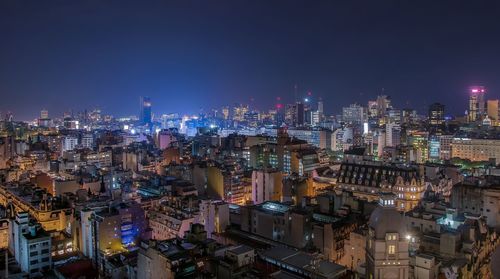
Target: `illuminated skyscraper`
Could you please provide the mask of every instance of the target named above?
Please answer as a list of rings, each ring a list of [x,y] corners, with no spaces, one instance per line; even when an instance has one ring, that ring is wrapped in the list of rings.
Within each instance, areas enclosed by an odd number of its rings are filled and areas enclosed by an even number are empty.
[[[378,114],[378,105],[377,101],[368,101],[367,111],[367,115],[369,119],[377,118]]]
[[[381,117],[385,116],[387,109],[391,108],[391,101],[389,97],[385,95],[382,95],[378,96],[376,101],[377,103],[378,116]]]
[[[324,105],[322,100],[320,99],[318,102],[318,108],[317,110],[320,118],[322,118],[324,113]]]
[[[296,114],[294,126],[298,127],[299,126],[303,126],[305,122],[305,111],[304,104],[300,102],[297,102],[295,106],[296,106],[296,111],[295,109]]]
[[[52,126],[52,122],[49,118],[48,110],[44,110],[46,109],[42,110],[40,114],[40,118],[38,120],[38,125],[42,127],[50,127]]]
[[[238,104],[233,107],[233,114],[232,119],[235,121],[244,121],[244,116],[249,110],[249,109],[248,105],[242,105]]]
[[[45,109],[41,111],[40,115],[40,119],[47,119],[49,118],[49,114],[47,109],[46,111]]]
[[[496,123],[499,119],[499,101],[498,99],[496,100],[488,100],[487,103],[487,114],[490,119]]]
[[[361,124],[365,122],[366,116],[366,112],[365,108],[357,104],[352,104],[348,107],[343,107],[342,112],[342,119],[345,123],[352,124]]]
[[[300,102],[295,103],[297,104],[288,104],[286,108],[285,115],[285,120],[287,124],[292,126],[295,127],[299,127],[304,125],[305,123],[305,115],[304,104]]]
[[[469,95],[470,93],[469,101],[469,105],[468,118],[469,122],[474,122],[480,120],[481,120],[485,113],[485,103],[484,96],[486,92],[486,90],[484,86],[471,86],[469,89]]]
[[[142,124],[151,124],[152,120],[152,115],[151,108],[152,104],[150,98],[148,97],[143,97],[143,95],[140,99],[140,120]]]

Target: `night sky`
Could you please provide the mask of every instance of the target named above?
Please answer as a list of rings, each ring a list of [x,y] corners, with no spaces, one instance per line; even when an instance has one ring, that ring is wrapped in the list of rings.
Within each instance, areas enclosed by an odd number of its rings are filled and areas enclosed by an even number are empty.
[[[323,97],[327,113],[339,113],[342,106],[355,102],[365,104],[384,89],[398,107],[413,107],[423,112],[430,103],[437,101],[446,104],[448,113],[462,114],[467,106],[467,86],[477,84],[488,86],[488,98],[500,98],[500,1],[373,1],[293,1],[289,0],[169,1],[46,1],[1,0],[0,8],[0,111],[13,111],[16,119],[27,120],[38,116],[40,110],[45,107],[53,117],[71,109],[75,111],[97,107],[117,116],[139,114],[139,95],[151,96],[154,113],[195,113],[199,110],[239,102],[248,103],[260,109],[270,108],[278,95],[287,103],[294,100],[293,85],[298,83],[299,95],[311,90],[314,97]]]

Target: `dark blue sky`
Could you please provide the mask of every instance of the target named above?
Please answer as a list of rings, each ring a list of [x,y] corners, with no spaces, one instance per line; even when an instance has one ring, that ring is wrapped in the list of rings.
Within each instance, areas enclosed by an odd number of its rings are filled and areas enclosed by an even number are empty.
[[[154,113],[177,112],[196,112],[201,106],[206,108],[246,101],[253,97],[257,108],[271,107],[277,95],[288,101],[293,101],[293,84],[297,83],[301,92],[310,91],[324,99],[326,112],[338,112],[342,106],[358,101],[364,103],[378,94],[383,87],[399,106],[409,105],[422,111],[433,101],[444,102],[451,113],[463,113],[467,102],[466,87],[472,84],[485,84],[489,89],[488,97],[498,99],[500,90],[500,1],[294,1],[290,0],[170,1],[48,1],[2,0],[0,6],[0,111],[13,111],[17,119],[35,118],[41,108],[47,108],[52,116],[66,111],[97,107],[116,115],[138,114],[139,95],[151,96]]]

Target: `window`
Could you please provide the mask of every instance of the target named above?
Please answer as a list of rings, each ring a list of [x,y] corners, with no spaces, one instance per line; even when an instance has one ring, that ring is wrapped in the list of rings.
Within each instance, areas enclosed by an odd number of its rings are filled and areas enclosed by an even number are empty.
[[[33,260],[29,262],[31,263],[29,264],[33,264],[31,265],[36,264],[38,263],[38,260]]]
[[[392,255],[395,254],[395,245],[389,245],[388,248],[388,254]]]
[[[30,254],[31,257],[39,255],[38,254],[38,252],[36,251],[32,252]]]
[[[44,249],[40,252],[43,254],[45,254],[49,253],[49,250],[48,249]]]
[[[397,240],[397,235],[395,234],[387,234],[387,235],[386,239],[390,241],[393,240]]]

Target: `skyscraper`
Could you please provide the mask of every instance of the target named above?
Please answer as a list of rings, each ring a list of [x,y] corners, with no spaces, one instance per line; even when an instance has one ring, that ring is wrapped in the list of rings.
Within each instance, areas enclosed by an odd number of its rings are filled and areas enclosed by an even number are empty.
[[[444,122],[444,105],[439,103],[433,103],[429,108],[429,116],[428,114],[429,120],[429,124],[432,126],[438,126],[443,124]]]
[[[305,108],[303,103],[302,102],[298,102],[294,104],[289,104],[286,106],[285,117],[285,122],[289,125],[295,127],[299,127],[304,125],[305,123]]]
[[[469,101],[469,105],[468,118],[469,122],[474,122],[480,120],[481,120],[485,113],[485,103],[484,96],[486,92],[486,90],[484,86],[471,86],[469,89],[469,95],[470,93]]]
[[[150,98],[148,97],[141,96],[140,101],[140,120],[142,124],[151,124],[152,120],[152,115],[151,108],[152,104]]]
[[[499,119],[499,101],[498,99],[496,100],[488,100],[487,103],[487,114],[490,119],[496,123]]]
[[[378,116],[381,117],[385,116],[387,109],[391,108],[391,101],[389,97],[385,95],[379,95],[376,100],[377,104]]]
[[[305,115],[304,104],[300,102],[297,102],[296,105],[296,111],[295,109],[296,115],[296,121],[294,126],[303,126],[305,122]]]
[[[44,110],[46,109],[42,110],[41,109],[40,118],[41,119],[48,119],[49,117],[49,115],[48,110]]]
[[[365,108],[357,104],[352,104],[348,107],[343,107],[342,110],[342,121],[343,121],[348,124],[357,124],[359,125],[364,123],[366,119],[366,112]]]
[[[323,115],[324,111],[324,105],[322,100],[320,99],[318,102],[318,111],[320,115]]]

